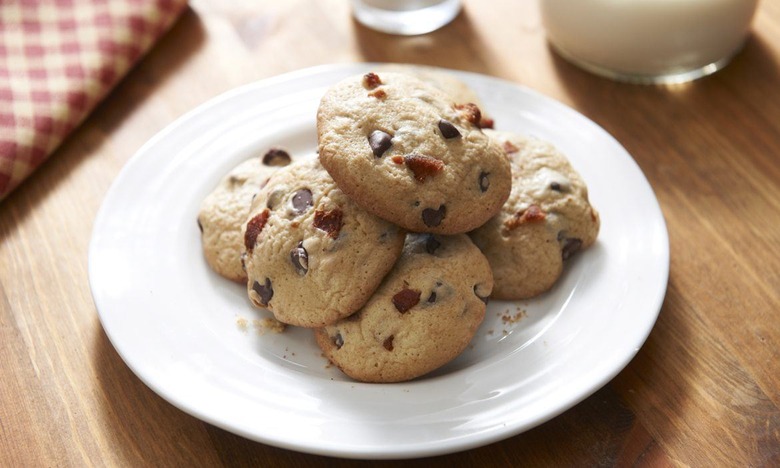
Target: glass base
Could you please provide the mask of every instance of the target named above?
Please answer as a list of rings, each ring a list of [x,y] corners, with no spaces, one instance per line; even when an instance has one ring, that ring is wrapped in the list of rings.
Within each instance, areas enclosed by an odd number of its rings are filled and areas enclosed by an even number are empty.
[[[637,84],[654,85],[665,85],[685,83],[710,75],[726,66],[741,49],[742,45],[732,54],[714,62],[692,69],[676,69],[665,73],[651,74],[624,72],[613,70],[579,59],[551,42],[548,42],[556,53],[570,63],[591,73],[617,81]]]
[[[434,5],[422,8],[405,10],[390,10],[374,7],[360,0],[352,0],[353,15],[363,25],[382,32],[399,35],[416,35],[428,33],[436,30],[451,22],[461,10],[461,0],[444,0]]]

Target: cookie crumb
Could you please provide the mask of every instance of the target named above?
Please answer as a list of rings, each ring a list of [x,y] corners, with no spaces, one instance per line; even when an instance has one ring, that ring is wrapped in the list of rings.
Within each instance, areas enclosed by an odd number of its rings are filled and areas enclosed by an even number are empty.
[[[247,332],[248,330],[248,322],[247,318],[239,317],[236,319],[236,323],[239,329],[243,332]]]
[[[528,316],[525,310],[518,307],[516,314],[510,314],[508,311],[502,315],[501,319],[504,324],[514,324],[518,322]]]
[[[273,318],[265,318],[261,319],[256,319],[252,321],[253,327],[258,335],[264,335],[266,332],[281,333],[285,330],[286,326],[285,324]]]

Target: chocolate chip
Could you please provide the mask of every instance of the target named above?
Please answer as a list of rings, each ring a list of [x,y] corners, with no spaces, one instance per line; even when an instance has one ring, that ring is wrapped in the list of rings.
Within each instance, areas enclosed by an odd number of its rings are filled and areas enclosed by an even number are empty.
[[[436,250],[441,244],[433,235],[428,235],[425,242],[425,248],[427,253],[433,255],[434,255]]]
[[[387,133],[380,130],[375,130],[369,135],[368,140],[370,146],[375,157],[379,158],[389,149],[392,144],[392,136]]]
[[[481,285],[478,284],[474,285],[473,290],[474,294],[484,303],[487,304],[488,302],[488,294],[482,295],[478,292],[478,288],[479,290]]]
[[[256,243],[257,238],[267,222],[269,215],[269,211],[266,209],[248,221],[245,233],[244,240],[245,247],[248,252],[251,253]]]
[[[288,165],[292,161],[289,153],[282,149],[278,148],[271,148],[266,152],[262,158],[262,164],[268,166],[284,166]]]
[[[308,254],[306,250],[303,246],[303,242],[301,240],[297,246],[290,251],[290,258],[292,263],[299,275],[303,276],[307,273],[308,269]]]
[[[200,219],[198,218],[195,220],[197,221],[197,225],[201,233],[203,233],[203,226]]]
[[[337,347],[335,348],[339,349],[343,346],[344,342],[342,335],[338,332],[333,339],[333,344]]]
[[[336,208],[327,212],[320,210],[316,211],[313,224],[315,227],[326,232],[333,239],[337,238],[343,225],[343,213],[340,209]]]
[[[446,139],[450,139],[454,138],[461,137],[461,134],[457,128],[449,121],[444,119],[440,119],[438,123],[438,127],[442,135]]]
[[[270,279],[266,277],[265,280],[265,284],[261,285],[258,281],[254,281],[252,287],[253,291],[257,293],[260,299],[260,305],[267,306],[272,298],[274,293]]]
[[[479,176],[479,187],[481,191],[483,193],[487,191],[489,187],[490,183],[487,172],[482,171]]]
[[[422,155],[412,154],[404,157],[404,161],[406,165],[412,172],[415,179],[419,182],[424,182],[426,178],[434,176],[443,170],[445,166],[444,162],[435,158]]]
[[[390,335],[389,337],[384,340],[383,345],[384,348],[389,351],[393,351],[394,348],[393,343],[394,339],[394,335]]]
[[[562,191],[561,186],[558,182],[553,181],[550,185],[550,189],[554,191],[560,192]]]
[[[445,218],[446,212],[446,207],[443,203],[438,209],[427,208],[422,211],[422,218],[425,225],[429,227],[435,227],[440,225],[441,221]]]
[[[427,303],[435,303],[436,299],[437,299],[437,295],[435,291],[432,291],[427,300]]]
[[[300,189],[293,195],[292,200],[292,204],[295,214],[301,214],[313,205],[312,192],[308,189]]]
[[[419,303],[421,292],[416,290],[410,289],[405,285],[403,289],[397,293],[392,297],[392,302],[397,310],[401,313],[405,313],[414,306]]]
[[[562,251],[562,256],[563,260],[567,260],[569,258],[582,248],[582,240],[577,238],[567,238],[563,246]]]

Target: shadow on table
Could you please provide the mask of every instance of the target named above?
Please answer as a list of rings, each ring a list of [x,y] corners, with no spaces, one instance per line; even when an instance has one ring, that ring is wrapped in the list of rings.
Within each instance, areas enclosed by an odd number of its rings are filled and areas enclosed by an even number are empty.
[[[13,225],[18,224],[81,164],[110,138],[112,132],[146,99],[152,94],[158,85],[169,77],[201,46],[205,39],[205,29],[197,15],[191,8],[187,8],[174,25],[127,74],[76,129],[70,134],[46,161],[4,200],[0,204],[0,213],[5,209],[12,209]],[[102,186],[99,191],[98,204],[107,187]],[[85,187],[84,198],[89,198],[88,190],[95,190],[95,187]],[[3,239],[6,231],[0,226],[0,243]],[[22,198],[26,200],[26,205],[20,206]],[[133,152],[138,148],[126,149]]]
[[[97,380],[103,395],[96,399],[102,403],[97,416],[101,421],[100,427],[107,431],[106,435],[113,450],[112,456],[123,466],[219,466],[219,457],[214,451],[203,449],[211,446],[209,433],[203,429],[205,424],[174,407],[155,393],[133,374],[113,347],[101,326],[96,323],[92,354]],[[111,466],[110,460],[107,456],[105,462]]]
[[[491,65],[500,62],[489,55],[490,49],[477,33],[465,8],[451,23],[436,31],[427,34],[415,36],[404,36],[388,34],[376,31],[365,26],[353,19],[356,42],[365,61],[371,62],[406,63],[451,68],[469,65],[463,70],[491,75],[495,75],[497,71]]]
[[[765,106],[769,105],[780,108],[780,99],[775,90],[780,77],[780,67],[765,39],[754,33],[748,39],[742,51],[723,69],[707,77],[687,83],[672,85],[640,85],[617,82],[591,74],[571,64],[550,50],[554,69],[570,100],[575,108],[604,127],[620,141],[633,143],[635,147],[626,147],[644,170],[656,165],[655,148],[650,151],[643,151],[645,141],[657,140],[659,133],[668,133],[671,146],[678,142],[674,139],[684,140],[695,127],[714,127],[727,124],[731,126],[742,124],[730,117],[735,112],[745,112],[739,106],[750,105],[757,114],[766,114]],[[641,135],[636,132],[637,127],[647,129]],[[746,127],[745,134],[754,133]]]
[[[717,320],[717,314],[732,313],[725,310],[703,310],[697,295],[718,295],[702,290],[717,277],[711,270],[723,267],[700,253],[708,244],[715,231],[707,232],[707,213],[714,193],[721,197],[721,203],[733,203],[740,191],[752,190],[748,182],[728,174],[744,160],[752,164],[771,164],[770,152],[748,156],[747,151],[761,152],[761,144],[753,140],[776,134],[777,123],[765,118],[780,111],[780,96],[775,92],[780,76],[780,65],[762,36],[754,34],[730,64],[713,75],[690,83],[668,86],[647,86],[618,83],[587,73],[553,54],[555,70],[573,106],[601,125],[621,142],[641,167],[654,189],[665,215],[670,235],[671,268],[667,295],[659,318],[644,347],[612,384],[642,420],[657,433],[672,435],[714,411],[722,411],[724,415],[758,413],[757,408],[771,407],[767,398],[729,350],[728,337],[708,330],[709,320]],[[729,394],[724,382],[740,382],[743,391],[756,396],[749,405]],[[708,427],[704,433],[695,434],[692,438],[710,436],[717,441],[721,427]],[[740,206],[746,212],[760,212],[760,207]],[[697,282],[704,285],[700,290],[690,287]],[[747,113],[756,118],[734,118]],[[774,144],[767,139],[764,146],[768,149]],[[728,448],[719,456],[727,460]],[[736,457],[730,464],[740,464]],[[724,180],[729,184],[724,192]]]

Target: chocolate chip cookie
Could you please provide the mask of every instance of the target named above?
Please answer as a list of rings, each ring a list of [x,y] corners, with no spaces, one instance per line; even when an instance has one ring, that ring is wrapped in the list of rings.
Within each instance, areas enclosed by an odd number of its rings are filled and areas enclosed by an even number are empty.
[[[283,323],[305,327],[322,327],[349,315],[364,305],[401,253],[405,233],[396,226],[361,209],[341,191],[316,158],[312,157],[279,169],[257,195],[243,229],[248,295],[254,306],[268,309]]]
[[[493,285],[492,274],[487,260],[466,235],[442,236],[430,234],[408,234],[401,258],[366,305],[357,313],[334,324],[315,331],[316,340],[327,358],[349,376],[359,381],[372,382],[395,382],[413,379],[440,367],[455,358],[466,348],[484,317],[487,300]]]
[[[488,131],[487,133],[500,144],[512,160],[513,182],[511,195],[499,213],[483,226],[470,233],[471,238],[487,257],[493,270],[495,282],[493,297],[501,299],[523,299],[537,295],[549,289],[561,275],[564,262],[581,249],[595,243],[600,227],[599,213],[589,204],[587,188],[582,178],[573,168],[565,156],[552,145],[546,142],[509,133]]]
[[[450,234],[466,232],[480,226],[498,212],[509,194],[511,182],[509,162],[499,146],[486,136],[480,128],[481,110],[472,103],[459,104],[435,87],[409,75],[387,72],[348,78],[329,89],[321,100],[317,118],[320,160],[341,189],[366,210],[411,231]]]
[[[202,234],[202,245],[205,258],[209,266],[218,274],[228,279],[239,282],[246,282],[246,276],[240,258],[244,251],[244,246],[241,228],[249,211],[252,199],[260,190],[263,185],[277,169],[290,163],[291,157],[285,150],[278,148],[271,148],[260,157],[250,159],[240,164],[224,176],[212,192],[205,198],[201,204],[197,220]]]

